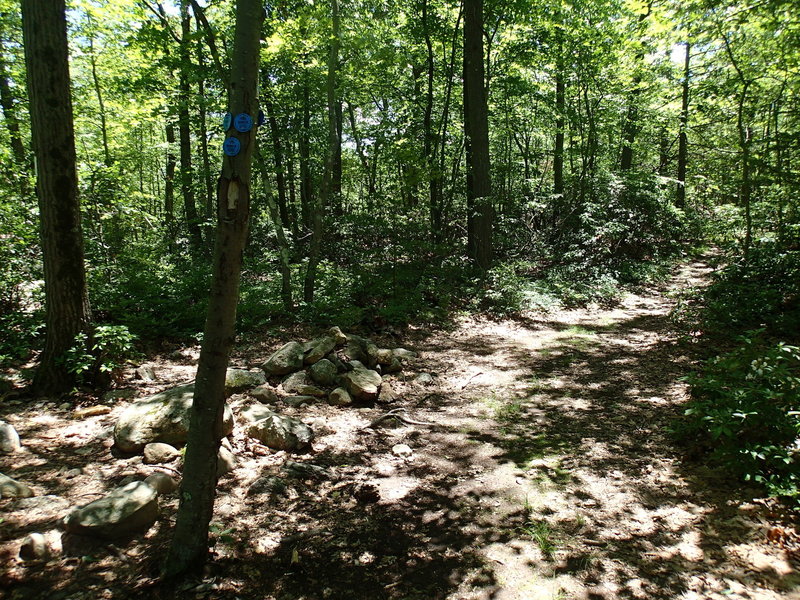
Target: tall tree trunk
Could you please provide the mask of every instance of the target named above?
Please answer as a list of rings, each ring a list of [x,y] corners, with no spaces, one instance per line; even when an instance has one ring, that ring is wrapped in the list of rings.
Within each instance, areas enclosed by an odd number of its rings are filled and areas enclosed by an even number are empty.
[[[275,108],[268,90],[264,95],[264,105],[267,112],[267,117],[272,140],[273,157],[275,165],[276,184],[278,195],[278,206],[280,218],[284,227],[290,227],[295,231],[295,226],[293,225],[288,211],[286,187],[286,179],[284,169],[284,160],[280,129],[275,114]]]
[[[682,100],[680,116],[680,122],[677,175],[676,206],[681,209],[685,208],[686,200],[686,176],[688,160],[688,131],[689,109],[690,62],[690,55],[691,45],[687,40],[686,44],[682,88]]]
[[[198,81],[198,96],[199,100],[198,111],[200,132],[200,145],[202,165],[202,178],[205,185],[205,199],[203,213],[204,220],[206,224],[205,230],[207,245],[211,244],[213,229],[212,222],[214,207],[214,189],[208,145],[207,110],[205,98],[206,94],[205,79],[201,76]],[[205,59],[202,46],[202,42],[198,40],[197,48],[199,64],[203,64]]]
[[[40,211],[40,225],[45,284],[46,326],[45,345],[33,383],[35,394],[49,395],[67,391],[74,385],[75,378],[67,369],[62,359],[79,333],[91,334],[91,318],[86,281],[80,209],[77,184],[75,143],[69,72],[65,8],[64,0],[22,0],[24,48],[27,75],[33,148],[37,161],[37,193]]]
[[[431,237],[435,243],[441,241],[442,229],[441,198],[441,175],[438,169],[435,152],[438,144],[433,126],[432,119],[434,96],[434,86],[435,68],[433,47],[430,30],[429,15],[429,0],[422,0],[422,23],[426,49],[426,85],[423,121],[423,159],[425,163],[429,185],[428,191]]]
[[[102,92],[102,88],[97,71],[96,57],[94,47],[94,41],[91,32],[89,35],[89,56],[93,85],[98,104],[100,120],[101,132],[104,155],[104,164],[109,167],[113,162],[110,152],[109,147],[106,110]]]
[[[188,10],[188,0],[182,0],[180,8],[181,14],[182,34],[180,48],[179,93],[178,118],[179,122],[180,160],[181,185],[190,243],[194,251],[203,248],[202,238],[193,184],[194,173],[192,167],[191,124],[189,107],[191,96],[189,70],[191,66],[189,41],[191,34],[191,20]]]
[[[288,194],[289,208],[291,216],[291,220],[292,234],[295,241],[299,236],[299,221],[297,213],[296,180],[294,166],[295,162],[294,145],[293,141],[289,138],[289,150],[286,163],[287,168],[288,190]]]
[[[164,576],[173,577],[198,568],[206,561],[208,549],[208,526],[212,517],[216,483],[217,455],[225,403],[225,376],[234,335],[243,249],[246,243],[250,206],[251,169],[256,128],[244,133],[231,130],[228,134],[239,141],[241,150],[234,156],[223,156],[222,169],[217,188],[218,217],[210,297],[196,379],[182,485],[174,535],[164,567]],[[260,0],[238,0],[237,6],[229,105],[230,114],[246,113],[255,119],[258,111],[257,102],[260,36],[264,11]]]
[[[175,135],[173,123],[168,123],[165,129],[165,133],[167,145],[167,149],[165,171],[164,204],[165,223],[167,227],[167,234],[170,238],[170,243],[175,233],[174,228],[174,191],[175,181],[176,159],[174,152]]]
[[[556,44],[557,54],[555,80],[556,85],[555,98],[556,121],[555,126],[555,143],[553,161],[553,194],[562,198],[564,194],[564,153],[565,131],[565,113],[566,109],[565,100],[566,87],[565,80],[566,72],[563,42],[563,14],[559,8],[557,15]]]
[[[483,0],[464,0],[464,125],[467,150],[467,190],[468,208],[471,218],[471,235],[468,241],[468,254],[482,270],[490,269],[492,258],[492,211],[488,125],[488,110],[484,77],[483,44]]]
[[[322,185],[313,210],[313,232],[308,264],[304,284],[304,300],[309,303],[313,302],[314,297],[317,269],[320,259],[324,212],[329,201],[333,183],[333,172],[336,149],[339,143],[336,108],[336,83],[339,47],[339,23],[338,0],[331,0],[332,31],[328,61],[328,69],[326,81],[327,103],[328,139]]]
[[[20,130],[20,123],[17,115],[16,102],[11,86],[11,81],[5,56],[5,49],[0,39],[0,106],[3,112],[5,126],[8,131],[15,168],[19,170],[15,178],[19,180],[20,190],[26,196],[28,189],[27,182],[29,166]]]
[[[620,170],[624,172],[630,170],[633,165],[635,139],[639,131],[639,98],[641,94],[641,85],[642,79],[641,66],[645,58],[645,51],[642,45],[635,58],[636,63],[632,89],[628,96],[628,103],[623,126],[621,155],[620,160]],[[644,23],[651,11],[652,0],[645,6],[646,11],[639,15],[637,22],[636,32],[641,35]]]
[[[308,229],[312,228],[312,206],[314,199],[310,161],[310,95],[308,83],[308,74],[304,71],[303,76],[302,99],[302,125],[299,142],[300,174],[301,213],[304,227]]]

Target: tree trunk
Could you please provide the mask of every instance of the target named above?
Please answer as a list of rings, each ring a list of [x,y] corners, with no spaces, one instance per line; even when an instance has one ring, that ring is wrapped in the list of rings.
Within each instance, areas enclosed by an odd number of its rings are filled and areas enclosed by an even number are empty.
[[[313,230],[311,246],[304,285],[304,300],[309,303],[313,302],[314,297],[317,267],[320,260],[324,213],[332,191],[334,164],[337,147],[339,143],[339,129],[337,125],[337,113],[336,82],[339,47],[339,23],[338,0],[331,0],[332,31],[328,61],[328,71],[326,81],[328,129],[328,141],[322,185],[313,210]]]
[[[292,224],[288,210],[286,187],[286,178],[284,170],[284,158],[280,130],[275,113],[275,107],[273,103],[269,91],[264,93],[264,103],[265,107],[272,140],[273,158],[275,163],[276,181],[278,196],[278,206],[280,217],[284,227],[291,227],[293,231],[295,228]]]
[[[223,156],[222,171],[217,187],[218,217],[210,297],[197,373],[182,485],[174,535],[164,567],[164,576],[173,577],[201,567],[207,558],[208,546],[208,526],[212,517],[216,483],[217,456],[225,401],[224,383],[230,352],[234,339],[242,256],[247,236],[250,202],[251,168],[256,132],[254,128],[244,133],[230,130],[230,137],[239,140],[241,150],[234,156]],[[258,111],[257,101],[260,35],[264,11],[260,0],[238,0],[237,6],[229,105],[229,113],[236,115],[245,113],[255,119]]]
[[[205,79],[200,77],[198,83],[198,91],[199,103],[198,110],[200,133],[200,145],[202,164],[202,178],[205,185],[205,199],[203,211],[206,245],[211,245],[213,230],[212,222],[214,207],[214,188],[211,170],[211,164],[208,146],[208,136]],[[203,64],[205,59],[202,47],[202,42],[198,40],[197,48],[199,64]]]
[[[562,54],[563,48],[559,43],[559,55],[556,73],[556,121],[555,125],[556,129],[554,154],[553,163],[553,191],[555,195],[562,197],[564,194],[564,153],[565,131],[565,78]]]
[[[181,0],[181,13],[182,33],[180,49],[179,93],[178,119],[179,123],[180,161],[181,185],[190,243],[194,251],[203,248],[199,219],[197,209],[193,184],[192,154],[189,103],[191,96],[189,76],[189,69],[191,65],[190,56],[189,39],[191,35],[191,21],[188,11],[188,0]]]
[[[468,254],[482,270],[490,269],[492,258],[492,212],[487,102],[484,78],[483,45],[483,0],[464,0],[464,125],[467,150],[467,196],[471,235],[468,241]]]
[[[98,103],[102,140],[104,155],[104,165],[111,166],[113,162],[109,148],[106,111],[102,93],[102,89],[97,71],[96,58],[94,50],[94,42],[91,32],[89,35],[89,55],[93,86]]]
[[[314,198],[312,187],[312,182],[310,160],[310,95],[308,83],[308,74],[304,71],[303,76],[302,99],[302,111],[303,119],[299,142],[301,213],[304,227],[308,229],[312,227],[312,206]]]
[[[28,190],[27,181],[29,166],[21,134],[19,120],[17,114],[15,98],[11,86],[11,81],[5,56],[5,49],[0,39],[0,107],[2,107],[5,125],[9,134],[11,149],[16,169],[20,171],[14,178],[19,179],[21,192],[26,195]]]
[[[175,181],[176,159],[173,148],[174,148],[175,139],[174,124],[168,123],[165,129],[165,133],[167,145],[167,150],[165,172],[164,204],[165,222],[167,229],[167,234],[170,238],[170,243],[174,242],[173,238],[175,233],[174,228],[174,191]]]
[[[90,335],[91,318],[86,281],[80,208],[77,192],[76,158],[69,72],[65,9],[64,0],[22,0],[24,50],[26,63],[33,148],[37,161],[37,195],[39,200],[41,241],[44,267],[46,317],[46,332],[45,345],[33,383],[35,394],[50,395],[70,390],[75,380],[62,360],[66,351],[74,344],[76,335],[82,332]]]
[[[678,181],[676,193],[676,206],[681,209],[685,208],[686,198],[686,175],[688,160],[688,135],[689,101],[690,65],[690,53],[691,45],[687,40],[686,45],[682,86],[682,102],[680,116],[679,147],[678,148],[678,167],[677,177]]]

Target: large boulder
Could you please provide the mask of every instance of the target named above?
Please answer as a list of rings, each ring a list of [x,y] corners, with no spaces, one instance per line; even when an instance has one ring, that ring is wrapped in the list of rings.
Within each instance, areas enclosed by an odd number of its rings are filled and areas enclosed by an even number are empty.
[[[347,335],[347,342],[345,352],[350,361],[357,361],[362,363],[371,368],[378,364],[378,360],[379,348],[371,341],[356,335]]]
[[[324,397],[326,392],[314,385],[308,378],[305,372],[300,371],[291,375],[282,382],[281,386],[286,393],[308,396]]]
[[[12,425],[3,421],[0,421],[0,452],[5,453],[12,453],[18,451],[21,447],[19,435]]]
[[[375,371],[360,366],[357,367],[345,374],[342,379],[347,389],[355,399],[365,401],[374,401],[378,396],[382,382],[381,376]]]
[[[265,373],[261,369],[247,370],[243,369],[229,368],[226,372],[225,389],[227,395],[243,391],[266,383],[266,378]]]
[[[313,364],[320,360],[336,348],[337,344],[337,339],[329,335],[317,339],[310,343],[307,351],[305,352],[304,363],[308,365]]]
[[[64,519],[65,530],[70,533],[89,535],[106,539],[110,539],[124,536],[148,529],[155,522],[159,515],[156,489],[144,481],[137,481],[116,489],[104,497],[78,508],[74,508]]]
[[[117,447],[121,452],[132,453],[141,451],[147,443],[162,442],[173,445],[181,445],[187,441],[191,409],[194,391],[194,383],[173,388],[135,402],[128,407],[119,418],[114,429],[114,439]],[[233,414],[226,404],[223,420],[222,432],[217,432],[220,438],[229,435],[233,430]]]
[[[246,430],[248,435],[270,448],[278,450],[295,451],[303,450],[309,447],[313,438],[313,430],[299,420],[278,414],[261,405],[252,405],[241,412],[242,416],[248,423]]]
[[[154,442],[145,445],[143,449],[144,459],[144,464],[161,464],[170,462],[176,459],[180,455],[180,451],[172,445],[161,442]]]
[[[268,384],[265,384],[257,387],[249,391],[249,395],[256,399],[260,402],[266,404],[274,404],[280,401],[280,398],[275,389]]]
[[[28,498],[35,495],[32,489],[24,483],[20,482],[0,473],[0,498]]]
[[[311,379],[315,382],[324,387],[330,387],[336,383],[338,376],[338,370],[335,364],[326,358],[323,358],[310,367],[309,371]]]
[[[303,345],[295,341],[287,343],[270,356],[262,367],[265,372],[270,375],[285,375],[303,368],[304,354]]]
[[[353,403],[353,399],[349,392],[345,388],[340,387],[333,390],[330,394],[328,398],[328,404],[335,406],[348,406]]]

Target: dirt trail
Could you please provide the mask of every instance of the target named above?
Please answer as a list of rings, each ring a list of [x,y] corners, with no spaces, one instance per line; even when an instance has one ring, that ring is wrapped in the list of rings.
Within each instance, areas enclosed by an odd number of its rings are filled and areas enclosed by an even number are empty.
[[[254,451],[239,427],[232,440],[240,464],[221,483],[212,529],[216,543],[206,577],[176,590],[162,590],[155,578],[177,504],[175,497],[162,502],[163,519],[144,537],[112,546],[78,549],[64,559],[40,566],[10,561],[1,582],[17,598],[236,598],[258,600],[451,600],[800,598],[796,559],[766,542],[769,525],[752,491],[732,486],[708,467],[685,461],[664,430],[681,408],[687,389],[678,379],[689,368],[688,346],[680,341],[668,317],[674,303],[668,291],[702,283],[709,267],[698,261],[683,267],[666,287],[630,295],[615,309],[589,308],[502,322],[465,320],[447,333],[416,332],[403,343],[423,352],[413,367],[434,375],[423,384],[412,373],[392,383],[409,417],[435,426],[384,423],[372,430],[362,429],[387,408],[346,409],[321,405],[292,410],[318,430],[313,452],[302,456]],[[30,446],[14,468],[30,480],[38,480],[39,492],[66,495],[74,504],[84,495],[152,471],[134,459],[116,459],[108,453],[110,425],[124,402],[110,414],[77,424],[47,405],[42,416],[21,412],[10,415]],[[39,526],[13,510],[5,513],[0,548],[8,558],[18,549],[15,539]],[[256,364],[263,351],[239,356],[240,364]],[[191,365],[172,365],[175,378],[186,377]],[[44,418],[49,431],[44,440],[35,438]]]

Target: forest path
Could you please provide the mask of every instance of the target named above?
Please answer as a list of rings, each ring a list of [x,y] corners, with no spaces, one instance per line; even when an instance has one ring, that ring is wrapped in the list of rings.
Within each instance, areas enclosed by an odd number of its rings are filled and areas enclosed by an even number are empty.
[[[451,462],[450,469],[466,469],[449,493],[460,509],[474,515],[472,549],[483,558],[483,568],[465,577],[449,598],[535,599],[666,598],[797,598],[800,577],[788,554],[765,544],[767,525],[758,517],[761,507],[751,502],[753,491],[733,489],[711,469],[685,461],[665,430],[687,396],[687,385],[679,380],[689,369],[688,342],[680,340],[669,318],[676,301],[672,292],[703,284],[711,268],[697,260],[679,268],[667,285],[627,296],[618,307],[571,310],[515,322],[465,322],[456,331],[426,339],[424,357],[433,370],[442,374],[438,420],[450,429],[429,439],[427,461]]]

